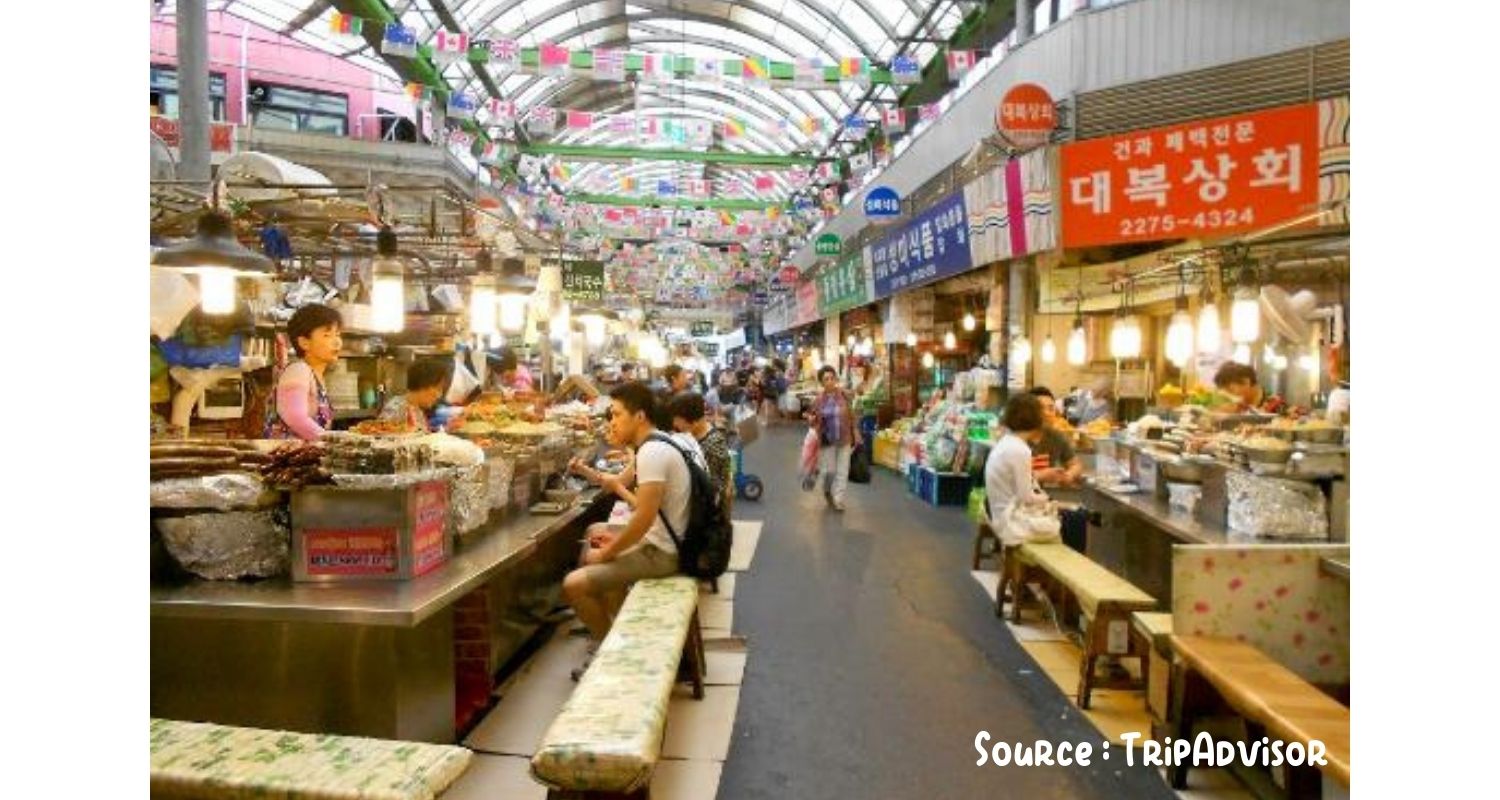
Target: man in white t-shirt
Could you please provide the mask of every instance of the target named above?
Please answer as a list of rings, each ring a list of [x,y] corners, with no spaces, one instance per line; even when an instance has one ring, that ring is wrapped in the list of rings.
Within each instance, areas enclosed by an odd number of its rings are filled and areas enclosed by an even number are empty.
[[[659,439],[670,435],[659,431],[652,422],[656,398],[647,386],[638,382],[622,385],[611,393],[609,440],[613,445],[635,449],[634,466],[619,476],[603,475],[577,463],[573,468],[619,496],[634,509],[628,522],[622,527],[595,525],[588,530],[589,548],[583,553],[583,565],[565,576],[562,593],[596,643],[605,637],[630,585],[637,580],[668,576],[678,572],[678,557],[673,535],[684,537],[690,516],[691,474],[680,450]],[[691,436],[671,435],[671,439],[703,467],[703,454]],[[663,514],[672,526],[670,533],[662,521]],[[633,477],[636,488],[629,489]]]

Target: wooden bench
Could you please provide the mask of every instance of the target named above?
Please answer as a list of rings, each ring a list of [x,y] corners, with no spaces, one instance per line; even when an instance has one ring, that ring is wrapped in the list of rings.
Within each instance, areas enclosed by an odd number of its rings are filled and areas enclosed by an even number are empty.
[[[996,532],[988,521],[978,522],[973,547],[972,570],[980,570],[984,558],[1000,557],[1001,543]]]
[[[1170,716],[1172,659],[1171,640],[1173,629],[1173,615],[1169,612],[1137,612],[1131,615],[1132,635],[1146,656],[1142,663],[1142,680],[1146,687],[1147,708],[1153,718],[1153,736],[1160,738],[1165,735],[1167,722]]]
[[[1087,620],[1080,668],[1081,672],[1077,700],[1080,708],[1088,709],[1092,688],[1140,688],[1139,682],[1126,678],[1099,679],[1093,674],[1100,656],[1133,657],[1139,659],[1144,673],[1147,654],[1131,633],[1130,615],[1134,612],[1153,610],[1157,604],[1153,597],[1066,545],[1055,542],[1005,547],[1001,581],[997,585],[996,607],[999,614],[1008,586],[1012,599],[1012,622],[1019,622],[1021,602],[1028,582],[1040,578],[1048,595],[1057,605],[1060,619],[1069,620],[1075,608]]]
[[[586,673],[544,736],[530,766],[533,778],[549,788],[549,798],[648,798],[650,782],[664,736],[669,699],[675,683],[681,676],[691,680],[696,699],[703,698],[704,651],[697,617],[698,582],[687,576],[638,581],[633,587]]]
[[[1350,781],[1350,709],[1249,644],[1223,638],[1173,635],[1170,642],[1180,662],[1180,674],[1176,684],[1176,714],[1172,734],[1174,738],[1191,738],[1195,722],[1225,706],[1273,739],[1306,745],[1316,739],[1326,747],[1326,766],[1289,768],[1287,790],[1292,798],[1321,797],[1319,773],[1330,775],[1347,789]],[[1168,776],[1174,789],[1186,789],[1187,765],[1171,767]],[[1252,738],[1258,740],[1261,734],[1252,730]]]
[[[151,797],[208,800],[219,798],[274,797],[290,800],[321,800],[356,797],[366,800],[432,800],[463,773],[473,755],[469,750],[454,746],[347,736],[298,733],[152,718],[151,723]]]

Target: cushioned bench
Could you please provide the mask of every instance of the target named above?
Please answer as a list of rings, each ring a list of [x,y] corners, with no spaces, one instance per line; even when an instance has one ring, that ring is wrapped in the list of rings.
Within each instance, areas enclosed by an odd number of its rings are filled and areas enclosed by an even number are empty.
[[[1139,683],[1128,679],[1097,679],[1094,674],[1098,658],[1104,655],[1139,658],[1144,668],[1146,654],[1132,636],[1129,617],[1133,612],[1154,609],[1157,604],[1154,598],[1077,551],[1059,542],[1040,544],[1030,543],[1004,549],[1004,562],[996,598],[997,613],[1001,608],[1008,585],[1012,596],[1012,620],[1018,623],[1025,584],[1033,578],[1045,576],[1049,595],[1055,597],[1062,620],[1071,619],[1070,611],[1076,607],[1088,621],[1085,632],[1078,697],[1079,708],[1089,708],[1092,688],[1139,688]]]
[[[531,776],[551,790],[549,797],[649,797],[649,784],[660,750],[671,692],[683,665],[694,686],[694,697],[702,699],[703,651],[697,616],[698,581],[681,576],[636,582],[586,673],[544,736],[531,762]]]
[[[1287,792],[1294,797],[1320,795],[1314,779],[1320,770],[1348,788],[1350,780],[1350,709],[1249,644],[1222,638],[1173,635],[1171,644],[1182,665],[1181,680],[1177,681],[1178,705],[1173,738],[1190,738],[1196,720],[1217,710],[1216,696],[1250,723],[1263,727],[1267,736],[1289,743],[1319,740],[1326,748],[1326,767],[1290,771]],[[1186,789],[1187,766],[1177,766],[1168,771],[1173,788]]]
[[[296,800],[431,800],[465,771],[473,754],[461,747],[333,735],[308,734],[159,719],[151,719],[151,797],[156,798],[192,798],[196,800],[223,800],[272,797]]]

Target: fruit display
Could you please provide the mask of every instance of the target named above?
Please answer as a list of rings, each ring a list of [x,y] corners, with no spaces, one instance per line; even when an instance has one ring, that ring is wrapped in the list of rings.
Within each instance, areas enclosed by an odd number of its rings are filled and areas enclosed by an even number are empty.
[[[1183,404],[1186,397],[1186,393],[1181,387],[1168,383],[1161,387],[1158,393],[1158,403],[1165,408],[1175,408]]]

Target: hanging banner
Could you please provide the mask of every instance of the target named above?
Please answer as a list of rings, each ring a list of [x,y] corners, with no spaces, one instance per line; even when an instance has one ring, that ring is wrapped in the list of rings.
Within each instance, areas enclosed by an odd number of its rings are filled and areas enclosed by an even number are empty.
[[[815,281],[818,291],[819,316],[826,316],[869,303],[869,287],[863,253],[859,252],[841,261],[837,265],[818,274]]]
[[[1056,248],[1056,218],[1048,150],[1039,149],[1008,161],[982,174],[963,188],[973,264],[983,265]]]
[[[1018,147],[1031,147],[1047,143],[1057,126],[1054,101],[1044,88],[1034,83],[1024,83],[1014,86],[1006,92],[996,110],[996,126],[998,131]]]
[[[917,215],[895,232],[877,240],[871,247],[871,269],[874,285],[874,298],[885,297],[907,288],[923,285],[970,269],[973,265],[969,244],[963,193],[955,192],[945,197],[926,210]]]
[[[1319,104],[1311,103],[1152,129],[1065,145],[1060,148],[1063,242],[1065,248],[1198,237],[1216,237],[1272,226],[1314,211],[1319,197]]]
[[[604,286],[604,263],[600,261],[573,261],[562,263],[562,290],[564,299],[570,302],[602,303]]]

